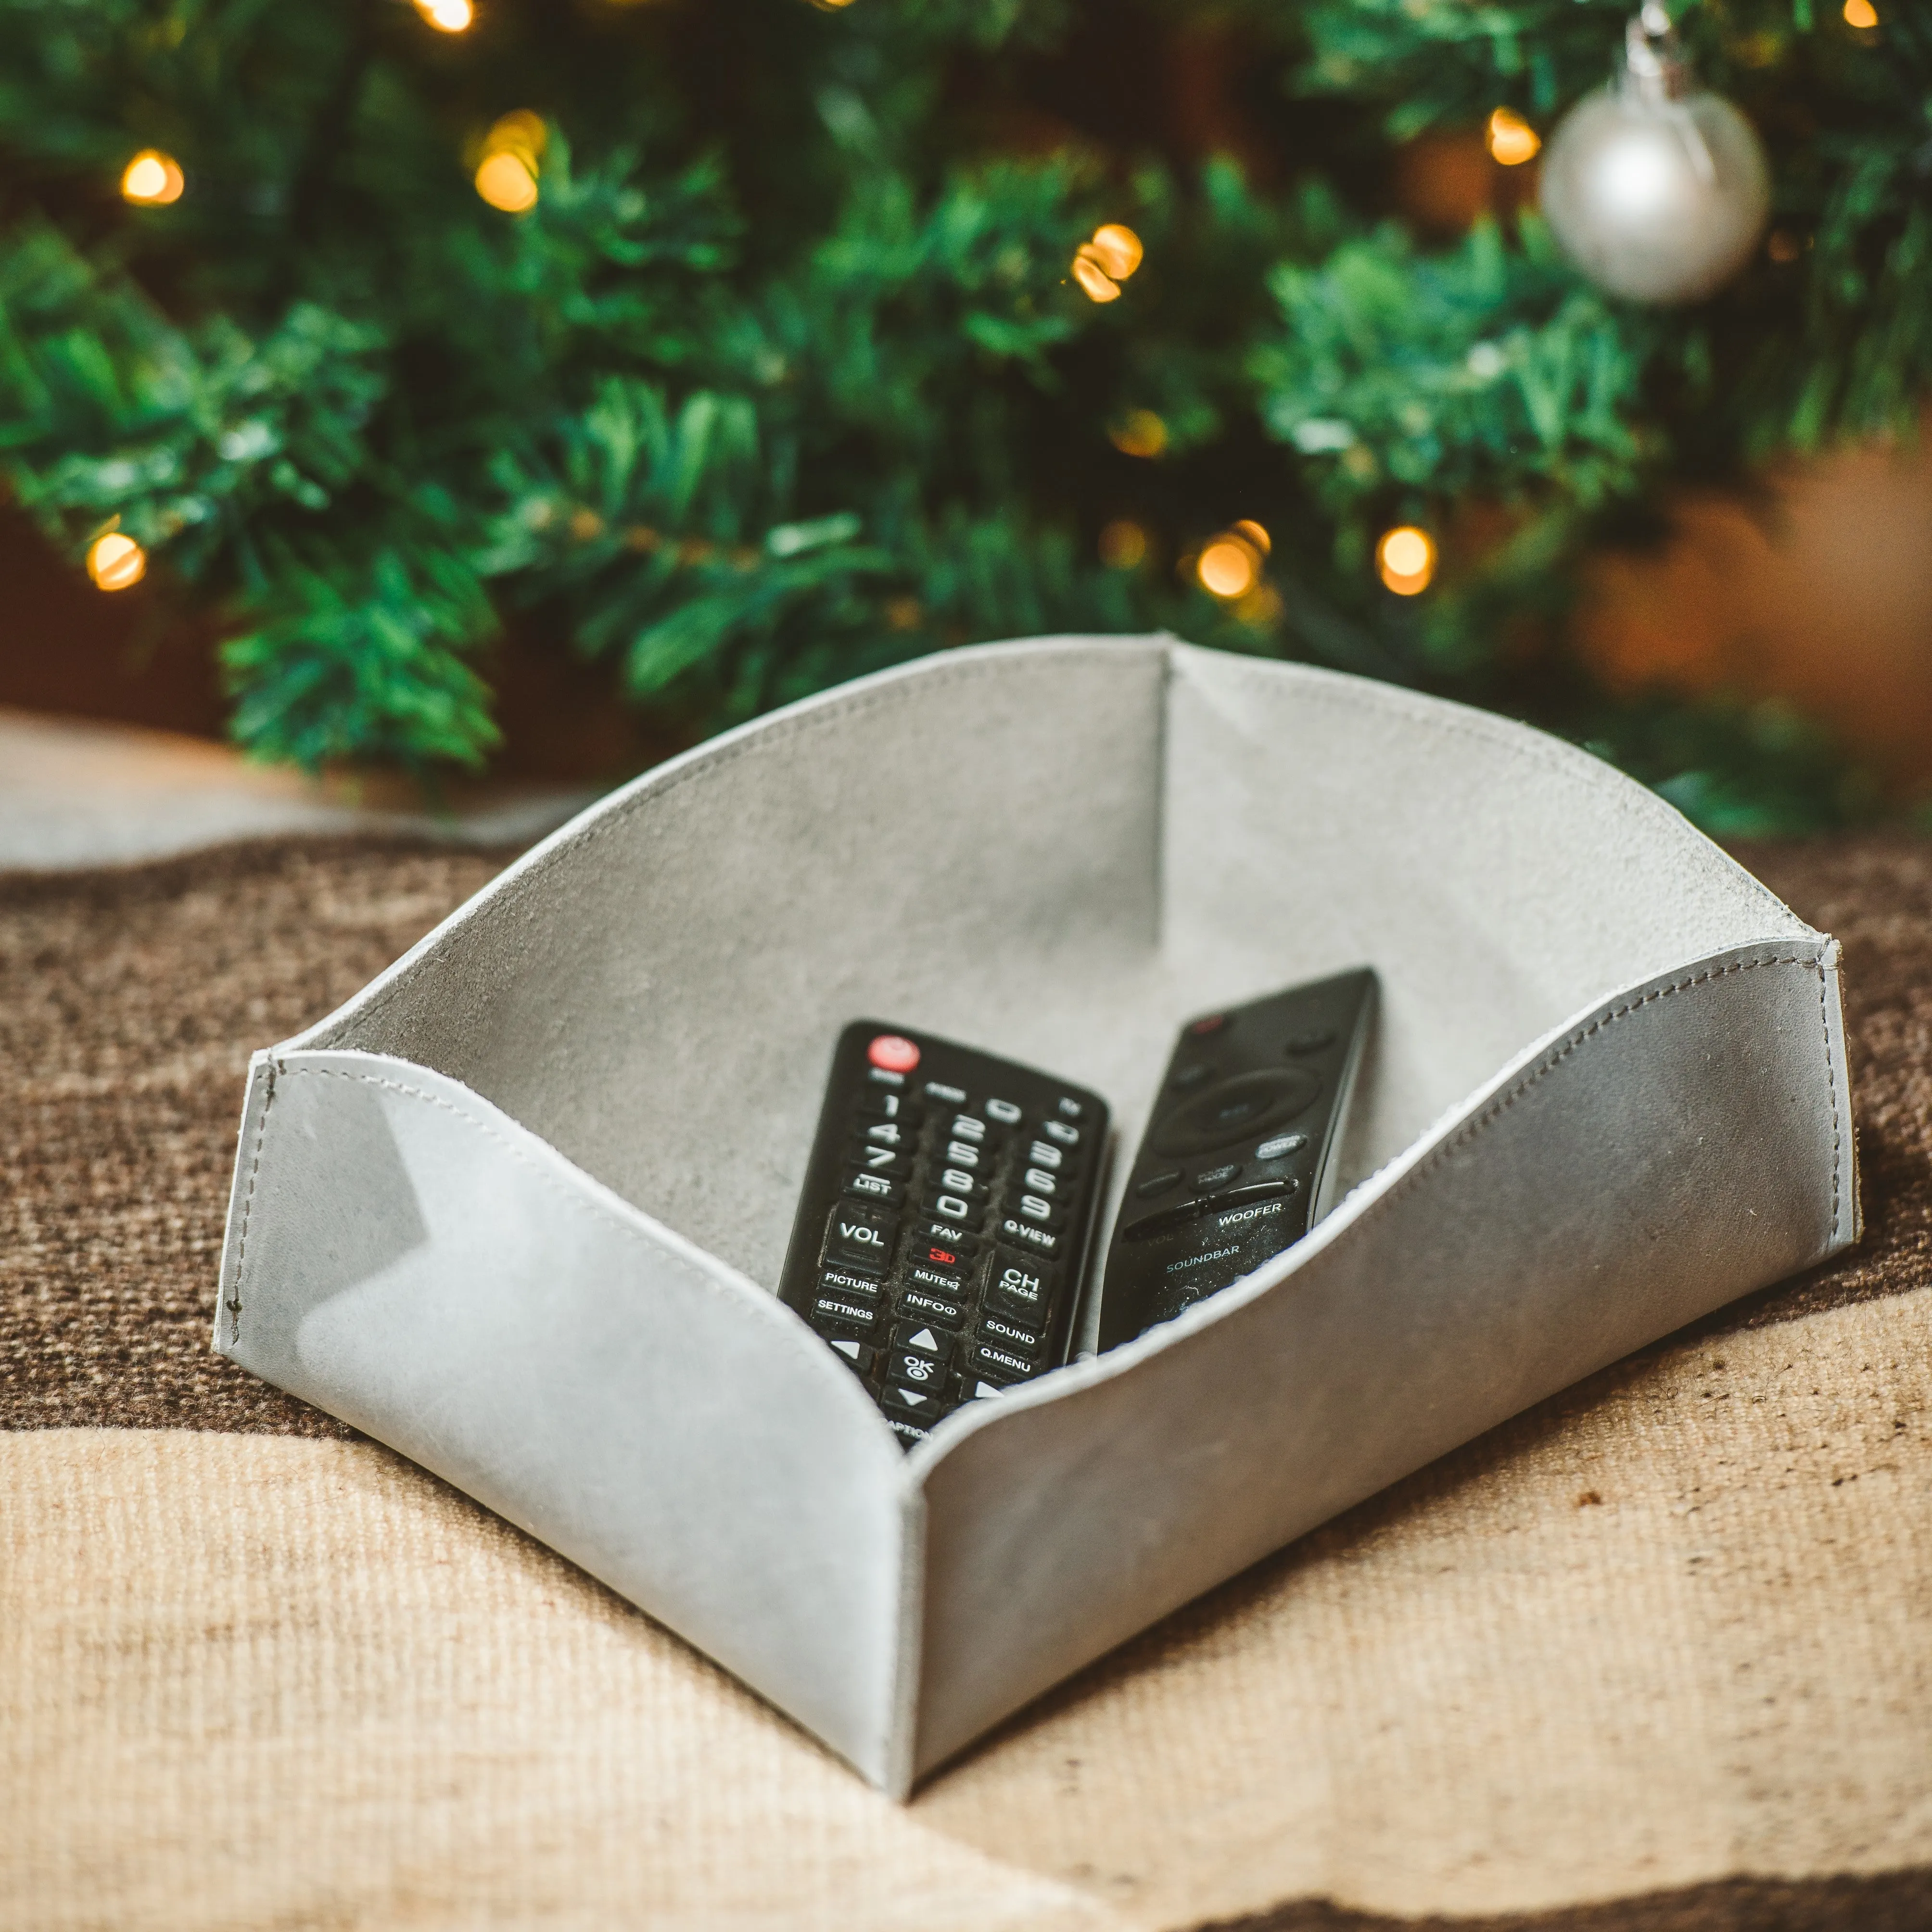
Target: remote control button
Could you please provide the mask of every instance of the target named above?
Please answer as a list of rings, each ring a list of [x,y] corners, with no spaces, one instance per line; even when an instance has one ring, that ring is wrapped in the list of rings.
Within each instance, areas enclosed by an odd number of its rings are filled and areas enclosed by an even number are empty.
[[[1157,1210],[1127,1224],[1121,1231],[1118,1238],[1125,1242],[1136,1243],[1159,1238],[1196,1222],[1208,1210],[1211,1204],[1198,1198]]]
[[[908,1352],[913,1357],[943,1365],[950,1361],[956,1338],[942,1328],[914,1321],[900,1320],[892,1331],[893,1348]],[[904,1378],[897,1369],[888,1368],[888,1375],[901,1380]]]
[[[916,1111],[907,1096],[889,1088],[868,1084],[862,1089],[857,1104],[859,1113],[868,1118],[909,1122],[916,1118]]]
[[[853,1264],[884,1272],[897,1232],[897,1216],[882,1209],[866,1205],[844,1204],[834,1208],[829,1219],[826,1258],[828,1262]]]
[[[811,1312],[812,1324],[821,1331],[862,1338],[870,1337],[877,1325],[878,1317],[874,1310],[860,1300],[842,1296],[822,1294],[814,1299]]]
[[[911,1226],[911,1240],[916,1244],[936,1243],[958,1252],[963,1258],[969,1258],[978,1250],[979,1238],[965,1223],[965,1217],[933,1217],[922,1216],[915,1219]]]
[[[982,1314],[976,1330],[979,1338],[989,1345],[1010,1350],[1024,1358],[1036,1362],[1042,1339],[1010,1318],[990,1312]]]
[[[1290,1035],[1286,1043],[1285,1051],[1291,1056],[1300,1056],[1318,1052],[1332,1045],[1336,1037],[1334,1029],[1318,1028]]]
[[[852,1338],[829,1337],[829,1346],[847,1358],[856,1373],[862,1377],[872,1376],[877,1359],[877,1351]]]
[[[873,1068],[903,1076],[918,1066],[921,1056],[920,1048],[910,1040],[897,1035],[886,1034],[876,1036],[868,1046],[867,1058]]]
[[[866,1144],[898,1150],[910,1148],[916,1139],[916,1132],[909,1123],[896,1118],[870,1122],[860,1130],[860,1138]]]
[[[1254,1158],[1260,1161],[1268,1161],[1283,1158],[1299,1150],[1308,1144],[1309,1136],[1304,1133],[1292,1132],[1274,1137],[1260,1144],[1255,1150]]]
[[[1204,1036],[1220,1032],[1230,1024],[1231,1016],[1225,1012],[1202,1016],[1190,1023],[1185,1030],[1191,1036]]]
[[[1028,1160],[1036,1167],[1057,1172],[1061,1168],[1067,1157],[1061,1148],[1045,1140],[1036,1139],[1030,1143],[1028,1153]]]
[[[903,1178],[910,1174],[911,1162],[906,1154],[889,1148],[874,1148],[862,1144],[854,1150],[854,1165],[868,1172]]]
[[[900,1416],[920,1424],[928,1429],[940,1419],[944,1412],[940,1386],[902,1385],[889,1380],[881,1391],[881,1406],[887,1412],[889,1419]]]
[[[1275,1200],[1286,1202],[1300,1192],[1300,1182],[1291,1177],[1258,1181],[1216,1196],[1205,1204],[1218,1225],[1232,1225],[1239,1216],[1232,1210],[1245,1209],[1252,1204]]]
[[[970,1143],[952,1139],[946,1143],[944,1150],[944,1158],[950,1163],[970,1170],[979,1168],[985,1158],[980,1148]]]
[[[1062,1235],[1031,1222],[1008,1216],[1001,1218],[998,1230],[998,1238],[1047,1258],[1058,1258],[1064,1244]]]
[[[968,1366],[976,1372],[998,1377],[1008,1383],[1029,1379],[1039,1371],[1040,1363],[1010,1348],[976,1339],[968,1350]]]
[[[988,1100],[984,1104],[984,1112],[989,1119],[1000,1124],[1010,1126],[1017,1124],[1022,1118],[1022,1108],[1010,1100],[994,1098]]]
[[[927,1190],[921,1196],[920,1204],[927,1214],[938,1217],[939,1221],[970,1227],[976,1225],[984,1213],[983,1199],[980,1202],[940,1187]],[[983,1186],[980,1191],[983,1196]]]
[[[930,1439],[931,1428],[919,1426],[905,1416],[888,1412],[885,1418],[892,1429],[908,1448]]]
[[[1049,1120],[1042,1123],[1042,1132],[1063,1147],[1070,1148],[1078,1146],[1082,1139],[1081,1130],[1060,1120]]]
[[[996,1398],[1008,1392],[1008,1384],[987,1381],[968,1373],[962,1373],[952,1384],[952,1394],[956,1402],[961,1404],[975,1400]]]
[[[904,1196],[904,1183],[889,1175],[860,1168],[848,1170],[843,1184],[844,1193],[860,1198],[897,1204]]]
[[[1191,1184],[1197,1192],[1206,1193],[1218,1192],[1228,1187],[1243,1172],[1243,1163],[1231,1162],[1198,1172],[1194,1176]]]
[[[1086,1108],[1084,1103],[1070,1096],[1062,1096],[1057,1101],[1057,1110],[1062,1120],[1078,1121],[1085,1118]]]
[[[902,1090],[904,1086],[904,1076],[902,1073],[877,1067],[868,1069],[866,1077],[868,1082],[876,1085],[895,1090]]]
[[[934,1184],[937,1189],[949,1195],[965,1197],[968,1200],[983,1200],[988,1191],[986,1181],[974,1171],[956,1165],[943,1167]]]
[[[966,1090],[958,1087],[934,1081],[926,1082],[923,1090],[927,1097],[940,1104],[958,1107],[964,1106],[968,1099]]]
[[[1168,1083],[1171,1091],[1187,1092],[1196,1090],[1214,1077],[1217,1069],[1212,1062],[1197,1061],[1183,1066],[1174,1073]]]
[[[1058,1192],[1059,1178],[1040,1166],[1030,1166],[1024,1170],[1023,1178],[1025,1186],[1034,1193],[1051,1197]]]
[[[1262,1070],[1234,1076],[1210,1088],[1173,1112],[1156,1130],[1153,1142],[1156,1151],[1172,1156],[1199,1153],[1225,1144],[1274,1120],[1284,1120],[1304,1111],[1323,1090],[1320,1078],[1305,1067],[1290,1066],[1276,1070]]]
[[[956,1274],[967,1268],[978,1245],[976,1240],[956,1237],[949,1239],[916,1234],[907,1242],[904,1258],[908,1266],[926,1266]]]
[[[963,1304],[967,1293],[964,1278],[956,1272],[916,1262],[906,1270],[905,1280],[908,1289],[916,1287],[955,1306]]]
[[[1050,1227],[1058,1225],[1060,1218],[1058,1203],[1042,1196],[1029,1192],[1020,1195],[1016,1204],[1016,1213],[1037,1226]]]
[[[1029,1262],[997,1256],[989,1274],[986,1292],[987,1305],[1038,1331],[1043,1332],[1054,1299],[1054,1279],[1048,1272]]]
[[[925,1324],[936,1324],[956,1330],[963,1326],[966,1312],[963,1301],[946,1297],[923,1286],[908,1286],[900,1293],[896,1311],[902,1316],[914,1318]]]
[[[820,1271],[819,1290],[844,1298],[860,1300],[869,1306],[875,1306],[882,1289],[880,1281],[850,1270],[837,1268],[826,1268]]]
[[[1132,1192],[1137,1198],[1151,1198],[1170,1190],[1182,1180],[1180,1171],[1175,1170],[1150,1176],[1136,1186]]]
[[[987,1124],[983,1119],[969,1114],[960,1114],[955,1118],[948,1132],[953,1140],[966,1142],[976,1145],[983,1144],[987,1136]]]

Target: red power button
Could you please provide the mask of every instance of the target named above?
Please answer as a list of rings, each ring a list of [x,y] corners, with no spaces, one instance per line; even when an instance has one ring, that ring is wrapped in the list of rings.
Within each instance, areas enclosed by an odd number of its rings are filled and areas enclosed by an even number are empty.
[[[884,1071],[903,1074],[910,1072],[918,1065],[921,1057],[920,1049],[914,1042],[900,1036],[883,1035],[874,1037],[868,1048],[868,1058],[872,1065]]]

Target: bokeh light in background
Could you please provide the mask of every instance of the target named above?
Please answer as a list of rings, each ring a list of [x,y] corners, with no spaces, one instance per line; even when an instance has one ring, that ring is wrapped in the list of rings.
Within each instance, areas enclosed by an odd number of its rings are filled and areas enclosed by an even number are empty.
[[[160,151],[151,148],[140,151],[128,163],[121,178],[120,191],[125,200],[137,206],[164,206],[179,199],[185,188],[184,172],[175,158]]]
[[[1132,276],[1144,258],[1144,247],[1135,232],[1120,224],[1107,224],[1096,228],[1089,241],[1080,247],[1070,268],[1071,275],[1090,299],[1097,303],[1112,302],[1123,292],[1118,284]]]
[[[1843,17],[1847,24],[1856,29],[1869,31],[1879,25],[1879,14],[1871,0],[1846,0],[1842,10]]]
[[[1539,152],[1542,144],[1540,138],[1525,120],[1507,108],[1498,107],[1490,116],[1486,134],[1486,145],[1492,158],[1502,166],[1514,166],[1529,161]]]
[[[536,204],[540,195],[537,181],[539,159],[548,141],[548,128],[542,118],[528,110],[516,110],[502,116],[492,125],[484,145],[484,154],[474,178],[478,194],[491,206],[508,213],[523,213]]]
[[[414,0],[418,11],[428,23],[440,32],[453,34],[464,32],[472,24],[475,12],[470,0]]]
[[[1241,537],[1253,548],[1260,556],[1265,557],[1271,553],[1272,541],[1270,534],[1263,525],[1252,518],[1237,520],[1232,526],[1232,532]]]
[[[1259,560],[1250,544],[1232,532],[1216,538],[1204,548],[1196,562],[1196,574],[1201,585],[1214,596],[1227,601],[1240,598],[1254,586],[1259,574]]]
[[[1112,568],[1126,569],[1137,568],[1145,559],[1149,547],[1148,533],[1142,526],[1129,518],[1112,520],[1100,532],[1097,547],[1101,561]]]
[[[1127,412],[1109,431],[1110,440],[1121,453],[1138,458],[1150,459],[1160,456],[1166,449],[1168,440],[1166,424],[1159,416],[1150,410],[1136,410]]]
[[[147,562],[146,554],[140,544],[122,532],[110,531],[98,537],[89,548],[86,560],[88,574],[98,588],[112,592],[131,587],[144,577]]]
[[[1427,532],[1412,525],[1392,528],[1380,539],[1376,554],[1379,574],[1384,586],[1399,596],[1414,596],[1426,589],[1434,575],[1436,559],[1436,545]]]

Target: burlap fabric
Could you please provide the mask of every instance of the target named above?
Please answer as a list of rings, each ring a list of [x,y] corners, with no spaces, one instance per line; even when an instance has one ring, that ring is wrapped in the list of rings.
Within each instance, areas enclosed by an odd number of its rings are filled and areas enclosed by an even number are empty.
[[[954,1928],[1382,1928],[1401,1922],[1613,1932],[1932,1925],[1932,846],[1876,839],[1748,855],[1778,891],[1846,944],[1869,1233],[1853,1255],[1668,1340],[1444,1460],[1172,1618],[1022,1715],[901,1809],[882,1800],[730,1678],[567,1564],[417,1469],[215,1358],[207,1344],[213,1273],[245,1053],[317,1017],[484,880],[494,861],[414,849],[314,842],[242,848],[125,872],[0,882],[0,1110],[8,1143],[0,1286],[0,1924],[10,1928],[544,1927]]]

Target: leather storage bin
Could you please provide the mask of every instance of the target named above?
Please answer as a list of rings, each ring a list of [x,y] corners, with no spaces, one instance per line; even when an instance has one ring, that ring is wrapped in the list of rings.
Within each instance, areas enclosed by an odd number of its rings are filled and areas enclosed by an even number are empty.
[[[577,1562],[718,1660],[895,1795],[1042,1690],[1202,1590],[1459,1442],[1714,1306],[1822,1259],[1856,1235],[1856,1186],[1835,950],[1659,800],[1592,758],[1510,722],[1371,682],[1152,639],[1067,639],[957,652],[847,686],[718,739],[609,796],[523,858],[333,1016],[254,1058],[243,1119],[214,1339],[235,1360],[410,1456]],[[1035,1064],[1106,1094],[1130,1153],[1181,1019],[1365,961],[1381,973],[1383,1006],[1342,1160],[1354,1190],[1305,1242],[1174,1324],[955,1419],[908,1456],[843,1364],[773,1295],[833,1040],[848,1018],[876,1014]]]

